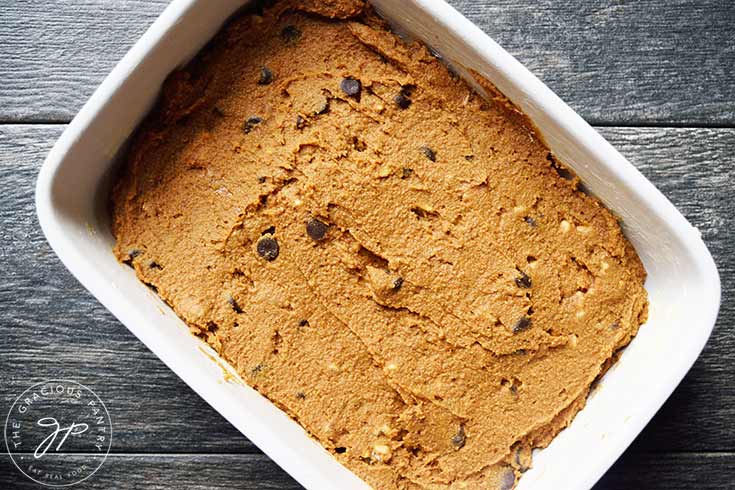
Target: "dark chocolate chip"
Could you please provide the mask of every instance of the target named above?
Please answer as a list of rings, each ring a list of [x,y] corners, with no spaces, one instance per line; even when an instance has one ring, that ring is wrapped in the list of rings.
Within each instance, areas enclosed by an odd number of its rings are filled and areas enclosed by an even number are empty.
[[[466,442],[466,436],[464,428],[461,424],[456,434],[452,437],[451,442],[454,447],[458,449],[462,448]]]
[[[346,452],[348,450],[344,447],[337,447],[336,446],[335,451],[338,454],[342,454]]]
[[[420,150],[428,160],[434,162],[436,161],[436,157],[435,153],[430,147],[426,146],[422,146],[421,148],[420,146]]]
[[[304,128],[306,125],[306,120],[303,116],[299,115],[297,115],[295,124],[296,128],[300,130]]]
[[[531,326],[532,320],[527,316],[523,316],[523,317],[519,319],[517,323],[514,325],[513,330],[514,333],[518,333],[527,329]]]
[[[518,391],[518,387],[515,381],[515,379],[509,388],[512,394],[517,395]]]
[[[270,84],[273,80],[273,75],[272,71],[268,68],[264,66],[261,68],[259,77],[258,84],[262,85],[266,85]]]
[[[303,320],[300,320],[298,325],[301,327],[309,326],[309,321],[305,319],[301,319]]]
[[[148,266],[149,266],[150,269],[162,270],[164,268],[159,263],[155,261],[151,261]]]
[[[406,109],[411,105],[412,101],[407,97],[401,93],[402,94],[399,94],[394,97],[394,101],[398,107],[402,109]]]
[[[524,221],[532,227],[536,227],[537,224],[536,223],[535,219],[529,216],[525,216],[523,219]]]
[[[306,394],[303,392],[298,392],[296,395],[297,399],[304,400],[306,398]]]
[[[275,234],[275,230],[276,230],[275,226],[271,226],[262,231],[261,236],[266,235],[271,235]]]
[[[275,4],[275,0],[255,0],[252,7],[254,12],[259,16],[263,16],[264,10],[271,7]]]
[[[464,157],[466,161],[470,161],[474,160],[474,155],[465,155]]]
[[[499,490],[511,490],[515,484],[516,480],[515,475],[512,469],[508,468],[503,475],[500,483]]]
[[[404,279],[401,277],[397,277],[393,282],[393,290],[397,292],[398,291],[400,290],[404,282]]]
[[[410,97],[413,93],[416,88],[416,85],[410,84],[406,84],[401,86],[400,94],[406,97]]]
[[[266,177],[264,176],[259,176],[257,179],[258,182],[261,183],[265,183],[266,181]]]
[[[255,375],[261,372],[265,367],[266,366],[262,364],[258,364],[251,370],[251,374],[254,375]]]
[[[404,167],[402,170],[402,174],[401,178],[405,179],[410,177],[413,173],[415,171],[411,168]]]
[[[355,98],[359,98],[362,89],[361,80],[351,77],[347,77],[342,79],[340,86],[341,89],[347,96]]]
[[[551,153],[547,153],[546,158],[551,164],[552,167],[557,173],[560,177],[566,180],[571,180],[574,178],[574,174],[569,170],[560,164]]]
[[[139,256],[143,253],[142,250],[138,249],[132,249],[127,252],[128,256],[131,260]]]
[[[292,25],[286,25],[282,30],[280,34],[283,40],[287,42],[295,42],[301,36],[301,32],[296,26]]]
[[[258,241],[256,246],[257,252],[261,257],[268,261],[273,261],[278,257],[279,253],[279,247],[278,243],[274,237],[266,235],[261,237]]]
[[[577,186],[577,191],[588,196],[592,196],[591,190],[583,183],[579,182]]]
[[[228,304],[229,304],[236,313],[242,313],[243,311],[240,307],[236,300],[230,294],[227,299]]]
[[[243,126],[243,130],[246,134],[251,132],[258,124],[262,123],[262,118],[261,118],[257,116],[253,116],[249,118],[248,118],[244,124]]]
[[[521,271],[520,276],[515,278],[514,280],[517,286],[521,288],[530,288],[532,284],[531,278],[528,275]]]
[[[554,169],[561,178],[565,180],[571,180],[574,178],[574,174],[570,171],[564,167],[554,165],[553,167]]]
[[[307,222],[306,227],[306,231],[309,237],[316,241],[320,241],[325,237],[328,230],[329,226],[316,218],[312,218]]]

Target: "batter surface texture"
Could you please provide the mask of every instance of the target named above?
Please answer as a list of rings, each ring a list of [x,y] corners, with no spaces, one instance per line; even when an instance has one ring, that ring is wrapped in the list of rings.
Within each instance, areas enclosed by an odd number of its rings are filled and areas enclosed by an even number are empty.
[[[489,86],[487,99],[478,95],[419,44],[405,44],[361,1],[333,0],[329,2],[280,2],[263,12],[242,15],[228,24],[193,63],[168,77],[159,103],[137,132],[112,194],[116,257],[132,266],[142,281],[154,287],[184,321],[231,363],[246,381],[290,415],[341,462],[376,489],[511,489],[531,463],[531,448],[546,446],[583,406],[591,385],[635,334],[647,315],[644,269],[613,215],[593,198],[577,190],[579,181],[558,163],[522,115]]]

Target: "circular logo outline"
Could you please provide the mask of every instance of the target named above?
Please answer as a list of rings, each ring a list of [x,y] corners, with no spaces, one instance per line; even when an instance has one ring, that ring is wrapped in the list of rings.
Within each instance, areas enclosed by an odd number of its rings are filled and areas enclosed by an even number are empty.
[[[7,414],[4,426],[3,436],[7,453],[14,465],[23,475],[36,483],[47,487],[58,488],[69,487],[80,483],[86,480],[95,474],[102,466],[108,457],[112,444],[112,420],[105,404],[95,391],[85,385],[73,380],[67,379],[59,379],[55,378],[38,382],[32,385],[22,392],[13,402]],[[8,432],[8,424],[12,413],[18,402],[22,397],[35,388],[50,383],[62,383],[73,384],[84,390],[86,390],[93,395],[96,400],[100,403],[107,417],[109,425],[109,443],[107,449],[98,466],[91,472],[83,478],[69,483],[57,484],[49,483],[40,481],[26,473],[15,460],[14,456],[10,449],[7,436]]]

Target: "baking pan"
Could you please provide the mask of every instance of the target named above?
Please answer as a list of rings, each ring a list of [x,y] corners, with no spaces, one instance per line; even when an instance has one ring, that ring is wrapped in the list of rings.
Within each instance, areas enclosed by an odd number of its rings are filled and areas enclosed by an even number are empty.
[[[472,70],[494,84],[532,119],[554,154],[579,175],[586,187],[616,213],[648,272],[646,286],[650,301],[649,320],[589,397],[587,405],[547,448],[536,452],[532,468],[521,478],[518,489],[588,489],[597,481],[651,419],[693,364],[711,333],[719,307],[720,285],[715,265],[698,232],[653,185],[563,101],[488,36],[442,0],[372,0],[376,9],[402,33],[427,43],[463,75]],[[187,328],[171,309],[135,277],[133,270],[117,262],[112,253],[113,242],[106,210],[110,171],[133,130],[150,109],[167,74],[193,57],[244,2],[236,0],[174,0],[103,82],[54,145],[42,167],[37,181],[36,202],[40,224],[52,248],[72,274],[156,355],[221,414],[307,489],[319,490],[367,489],[367,485],[339,464],[295,422],[239,379],[235,372]]]

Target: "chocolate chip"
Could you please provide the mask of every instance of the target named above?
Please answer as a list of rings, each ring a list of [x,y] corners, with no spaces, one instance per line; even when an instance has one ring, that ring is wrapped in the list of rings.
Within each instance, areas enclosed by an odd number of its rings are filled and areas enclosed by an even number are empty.
[[[466,442],[466,436],[464,428],[461,424],[456,434],[452,437],[451,442],[454,447],[458,449],[462,448]]]
[[[296,26],[292,25],[286,25],[282,30],[280,34],[283,40],[287,42],[295,42],[301,36],[301,32]]]
[[[161,270],[164,268],[159,263],[153,260],[149,262],[148,267],[151,269]]]
[[[513,333],[518,333],[527,329],[531,326],[532,321],[530,320],[532,319],[527,316],[522,316],[524,317],[520,318],[513,328]]]
[[[401,178],[404,179],[409,178],[413,173],[415,171],[411,168],[404,167],[402,170],[402,174]]]
[[[573,173],[567,169],[563,167],[557,166],[553,166],[554,169],[561,178],[565,180],[572,180],[574,177]]]
[[[244,124],[243,126],[243,130],[246,134],[251,132],[258,124],[262,123],[263,119],[257,116],[253,116],[249,118],[248,118]]]
[[[435,153],[430,147],[426,146],[422,146],[421,148],[420,146],[420,150],[428,160],[434,162],[436,161],[436,157]]]
[[[337,454],[342,454],[346,452],[348,450],[344,447],[337,447],[334,449]]]
[[[271,7],[275,4],[275,0],[255,0],[252,7],[254,12],[259,16],[263,16],[264,10]]]
[[[230,295],[227,299],[228,304],[231,306],[234,311],[239,314],[243,312],[239,305],[234,298]]]
[[[254,375],[255,375],[261,372],[265,367],[266,366],[262,364],[258,364],[251,370],[251,374]]]
[[[416,85],[412,84],[406,84],[401,86],[400,94],[406,97],[410,97],[413,93],[416,88]]]
[[[547,153],[546,159],[550,162],[552,167],[562,179],[568,180],[572,180],[574,178],[574,174],[569,170],[561,165],[555,158],[551,153]]]
[[[258,84],[262,85],[266,85],[270,84],[273,80],[273,75],[272,71],[268,68],[264,66],[261,68],[259,77]]]
[[[269,227],[265,229],[261,232],[261,236],[268,235],[274,235],[276,230],[275,226],[269,226]]]
[[[257,252],[261,257],[268,261],[273,261],[278,257],[279,253],[279,247],[278,243],[274,237],[266,235],[261,237],[258,241],[256,246]]]
[[[302,400],[304,400],[306,398],[306,394],[303,392],[300,392],[296,393],[296,398]]]
[[[466,161],[473,161],[474,159],[474,155],[465,155],[464,157]]]
[[[132,249],[127,252],[127,257],[123,259],[123,263],[131,267],[133,267],[133,261],[136,257],[140,256],[143,252],[141,250],[137,249]]]
[[[592,196],[592,192],[591,191],[584,183],[580,182],[579,182],[577,186],[577,191],[588,196]]]
[[[402,94],[399,94],[394,97],[394,101],[398,107],[402,109],[406,109],[410,106],[412,102],[409,98]]]
[[[361,92],[362,86],[360,80],[352,77],[347,77],[342,79],[340,86],[341,89],[347,96],[359,99]]]
[[[329,226],[316,218],[312,218],[307,222],[306,227],[306,231],[309,237],[316,241],[322,240],[325,236],[328,230]]]
[[[297,115],[295,124],[296,128],[300,130],[304,128],[306,125],[306,120],[303,116],[299,115]]]
[[[393,282],[393,290],[397,292],[398,291],[400,290],[404,282],[404,279],[401,277],[397,277]]]
[[[303,319],[299,321],[299,327],[302,327],[309,326],[309,321],[305,319]]]
[[[500,482],[499,490],[511,490],[515,484],[516,480],[515,478],[515,474],[511,468],[508,468],[503,475]]]
[[[532,284],[531,278],[526,274],[524,272],[520,271],[520,276],[515,278],[514,280],[516,285],[521,288],[530,288]]]
[[[266,177],[264,176],[259,176],[257,179],[258,182],[261,183],[265,183],[266,181]]]
[[[535,219],[529,216],[525,216],[524,218],[523,216],[523,220],[532,227],[536,227],[537,225],[537,224]]]

